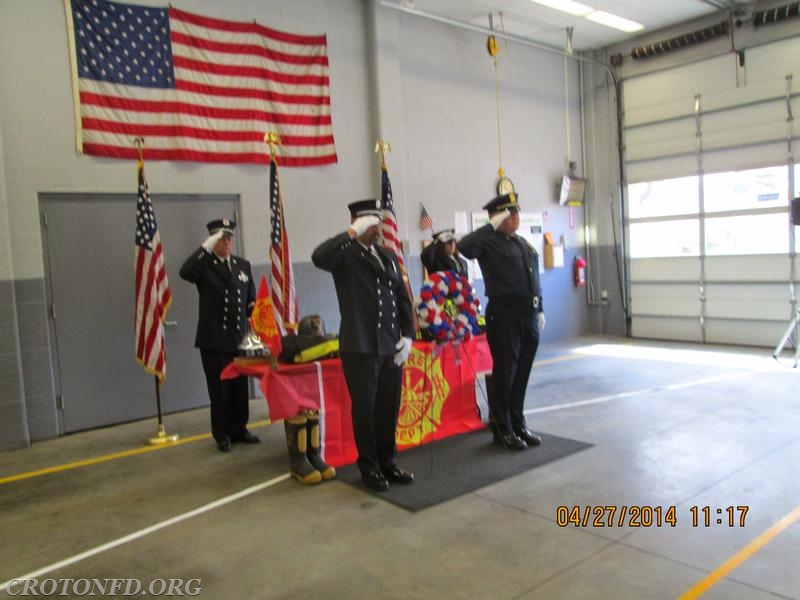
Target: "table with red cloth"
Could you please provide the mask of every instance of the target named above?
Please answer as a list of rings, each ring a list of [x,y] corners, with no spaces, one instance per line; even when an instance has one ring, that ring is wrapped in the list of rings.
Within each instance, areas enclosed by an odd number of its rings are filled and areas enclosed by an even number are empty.
[[[450,345],[440,346],[432,342],[414,342],[410,356],[404,366],[401,404],[396,435],[398,449],[402,450],[460,433],[484,428],[477,407],[475,385],[476,375],[491,371],[492,361],[485,335],[481,334],[457,346]],[[300,364],[280,364],[272,370],[266,362],[231,363],[223,370],[221,378],[228,379],[243,375],[256,377],[269,407],[270,419],[274,421],[294,416],[304,410],[320,410],[325,461],[334,466],[350,464],[357,458],[351,423],[351,402],[339,358]]]

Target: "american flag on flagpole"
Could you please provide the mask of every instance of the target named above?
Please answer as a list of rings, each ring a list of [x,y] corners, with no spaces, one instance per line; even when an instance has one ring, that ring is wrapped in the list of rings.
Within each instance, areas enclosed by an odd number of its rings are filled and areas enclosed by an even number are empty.
[[[98,0],[71,0],[67,18],[78,121],[77,142],[80,153],[117,158],[138,158],[130,143],[131,136],[146,136],[149,159],[265,164],[269,159],[262,146],[263,131],[270,129],[280,134],[283,142],[282,166],[310,166],[337,162],[331,119],[329,68],[326,35],[300,35],[274,30],[254,22],[235,22],[192,14],[172,7],[158,8]]]
[[[405,273],[405,262],[403,257],[402,248],[394,205],[391,185],[386,164],[382,160],[381,167],[381,207],[383,219],[381,223],[380,228],[384,246],[395,254],[403,273]]]
[[[271,243],[270,250],[272,301],[275,308],[276,320],[281,331],[285,333],[287,328],[294,328],[298,322],[298,307],[292,266],[281,198],[277,162],[273,155],[270,164],[270,199],[271,221]]]
[[[433,222],[430,216],[422,203],[419,204],[421,208],[420,213],[419,227],[420,231],[433,230]]]
[[[161,242],[154,211],[144,173],[144,165],[140,158],[138,165],[138,193],[136,219],[135,248],[135,321],[136,361],[143,365],[145,371],[156,376],[161,382],[166,377],[166,365],[164,327],[163,323],[172,301],[166,270]]]

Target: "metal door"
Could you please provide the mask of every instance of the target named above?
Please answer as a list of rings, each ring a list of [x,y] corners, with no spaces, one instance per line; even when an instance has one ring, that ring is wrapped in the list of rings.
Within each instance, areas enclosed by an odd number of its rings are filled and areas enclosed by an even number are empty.
[[[40,199],[48,300],[51,304],[51,333],[54,370],[61,417],[61,432],[66,433],[154,416],[156,412],[155,381],[135,360],[134,331],[134,233],[137,198],[135,194],[41,194]],[[152,196],[162,243],[173,301],[168,313],[166,333],[167,377],[161,388],[162,407],[165,413],[208,405],[207,390],[198,351],[193,346],[197,319],[197,293],[195,287],[179,278],[179,269],[186,257],[198,247],[207,234],[205,223],[216,218],[235,217],[236,196]]]

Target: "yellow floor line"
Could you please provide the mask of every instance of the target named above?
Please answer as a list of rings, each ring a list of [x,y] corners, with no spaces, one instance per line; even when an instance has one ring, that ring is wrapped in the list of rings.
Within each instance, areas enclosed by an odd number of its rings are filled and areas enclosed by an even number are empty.
[[[534,367],[556,363],[571,360],[582,358],[587,358],[589,355],[575,354],[566,354],[568,355],[559,356],[538,361],[535,360]]]
[[[115,453],[100,456],[55,466],[8,476],[0,477],[0,485],[82,467],[137,455],[153,451],[185,444],[210,438],[212,434],[202,434],[180,439],[175,442],[163,445],[151,446],[145,446]],[[585,357],[585,355],[573,354],[536,361],[535,366],[551,364]],[[267,425],[272,422],[268,419],[248,425],[251,429]]]
[[[766,530],[739,551],[697,583],[690,589],[679,597],[678,600],[692,600],[698,598],[719,581],[756,553],[764,546],[779,534],[800,519],[800,506],[797,507]]]
[[[162,445],[145,446],[115,453],[108,454],[55,466],[8,476],[0,477],[0,485],[54,473],[128,457],[207,439],[211,437],[210,432],[180,439],[174,442]],[[263,420],[247,425],[251,429],[261,427],[270,424],[271,420]]]

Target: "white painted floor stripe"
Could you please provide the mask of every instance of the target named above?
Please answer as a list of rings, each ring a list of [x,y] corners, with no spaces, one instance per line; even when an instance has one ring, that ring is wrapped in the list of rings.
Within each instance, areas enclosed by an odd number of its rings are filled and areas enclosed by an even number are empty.
[[[185,513],[176,516],[91,549],[21,576],[8,580],[0,585],[0,592],[5,590],[11,582],[37,578],[48,573],[52,572],[127,543],[146,536],[157,531],[215,509],[268,488],[287,479],[291,476],[287,473],[227,496]]]
[[[766,368],[748,371],[733,373],[700,379],[683,383],[651,387],[579,401],[547,406],[526,410],[525,415],[548,412],[583,406],[607,402],[655,392],[663,390],[675,390],[745,377],[766,372]]]
[[[31,579],[39,577],[148,535],[157,531],[215,509],[270,487],[288,479],[291,476],[287,473],[217,500],[193,510],[158,523],[50,565],[0,584],[0,592],[4,591],[12,581]],[[525,410],[525,414],[531,414],[547,412],[607,402],[668,389],[674,390],[744,377],[766,372],[766,368],[700,379],[680,384],[652,387],[579,401]]]

